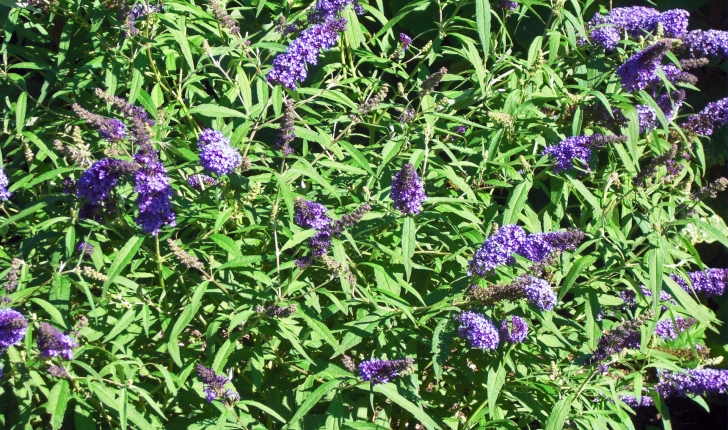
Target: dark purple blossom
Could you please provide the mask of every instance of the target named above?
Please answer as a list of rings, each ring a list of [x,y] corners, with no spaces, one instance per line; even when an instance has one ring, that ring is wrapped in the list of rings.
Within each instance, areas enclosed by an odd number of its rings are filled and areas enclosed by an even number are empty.
[[[225,385],[229,383],[229,379],[222,375],[218,375],[210,368],[206,367],[199,363],[196,368],[197,373],[204,385],[203,389],[206,396],[206,399],[209,403],[218,398],[227,403],[233,403],[239,399],[238,393],[230,389],[226,389]]]
[[[240,165],[242,158],[237,149],[229,145],[228,141],[217,141],[201,146],[200,159],[200,163],[203,168],[220,176],[231,173]]]
[[[622,402],[633,408],[638,407],[643,407],[654,406],[654,402],[653,398],[648,396],[642,395],[639,402],[636,397],[631,395],[620,395],[619,397]]]
[[[693,326],[697,321],[693,318],[683,318],[677,315],[673,324],[672,318],[665,319],[657,323],[655,329],[655,334],[659,336],[664,340],[676,340],[680,333],[681,333]]]
[[[514,1],[508,0],[499,0],[497,4],[496,2],[496,7],[501,9],[508,10],[514,10],[518,7],[518,3]]]
[[[615,354],[619,353],[626,349],[639,349],[641,340],[640,327],[646,321],[655,315],[649,310],[636,318],[627,321],[605,333],[597,340],[597,348],[593,352],[591,360],[592,363],[604,360]]]
[[[728,32],[719,30],[695,30],[688,33],[682,37],[682,47],[692,58],[713,57],[723,59],[728,59]]]
[[[302,32],[299,37],[290,43],[285,53],[277,55],[273,62],[273,67],[266,76],[267,81],[280,84],[292,90],[297,89],[297,83],[305,80],[308,75],[307,65],[317,65],[319,52],[332,48],[337,42],[340,32],[345,30],[347,22],[342,18],[329,17],[324,21],[312,25]]]
[[[514,284],[520,286],[524,292],[526,297],[529,302],[534,304],[538,309],[549,311],[555,307],[557,300],[557,295],[546,280],[527,275],[521,275],[514,282]]]
[[[123,175],[133,173],[137,170],[137,166],[132,162],[116,159],[106,158],[96,162],[89,168],[82,173],[77,185],[77,195],[88,199],[91,204],[98,205],[106,200],[112,190],[117,184],[118,179]]]
[[[27,326],[27,321],[23,315],[13,309],[3,308],[0,311],[0,349],[5,349],[20,342],[25,337]]]
[[[408,35],[404,33],[400,33],[399,36],[399,41],[401,45],[401,50],[406,50],[412,42],[412,40]]]
[[[670,10],[662,13],[654,9],[645,7],[620,7],[612,9],[607,15],[596,14],[589,22],[588,27],[589,37],[592,43],[603,46],[606,50],[613,50],[619,42],[623,33],[634,38],[657,32],[658,24],[662,27],[665,36],[675,38],[683,36],[687,30],[689,13],[681,9]]]
[[[204,174],[192,174],[188,179],[188,184],[194,189],[200,191],[205,187],[209,187],[215,185],[218,181],[214,178]]]
[[[283,111],[280,123],[280,127],[276,141],[276,149],[282,152],[282,156],[290,156],[293,152],[293,148],[289,145],[295,138],[295,125],[294,121],[295,117],[294,101],[291,99],[286,99],[283,103]]]
[[[331,221],[327,214],[327,209],[324,205],[312,201],[308,201],[298,197],[295,202],[295,220],[296,224],[303,228],[311,228],[319,230],[323,229],[329,225]]]
[[[37,345],[42,357],[60,357],[67,360],[72,360],[74,356],[73,348],[77,347],[77,342],[69,335],[63,333],[56,329],[51,325],[45,322],[41,322],[38,330]]]
[[[455,320],[459,322],[460,326],[458,330],[458,335],[462,338],[466,339],[472,347],[484,350],[493,350],[497,348],[500,342],[500,336],[498,330],[491,320],[481,314],[470,311],[464,311],[455,317]]]
[[[516,252],[518,254],[535,262],[543,262],[554,250],[548,239],[547,233],[536,233],[534,234],[529,234]]]
[[[353,0],[318,0],[311,10],[309,12],[308,17],[309,23],[319,23],[338,18],[340,13],[350,4],[355,2]]]
[[[512,317],[504,319],[501,324],[500,331],[500,335],[503,340],[513,343],[522,343],[526,338],[529,331],[528,324],[526,320],[518,316],[512,316]]]
[[[721,296],[725,291],[728,280],[728,269],[722,269],[708,269],[704,271],[687,272],[692,288],[688,285],[684,279],[678,275],[672,274],[671,278],[682,287],[685,291],[689,293],[693,291],[704,294],[707,296]]]
[[[714,129],[728,124],[728,97],[715,102],[711,102],[702,110],[697,114],[691,115],[686,122],[682,124],[682,128],[696,133],[708,136],[712,135]]]
[[[590,136],[579,136],[569,137],[559,143],[559,144],[547,147],[542,154],[545,156],[549,156],[555,161],[554,172],[558,173],[564,170],[568,170],[574,167],[574,160],[580,160],[582,163],[587,164],[593,149],[612,143],[626,141],[626,137],[622,136],[604,135],[595,134]]]
[[[409,372],[414,364],[413,358],[408,358],[397,360],[382,360],[374,358],[360,362],[358,367],[362,380],[367,381],[372,381],[372,384],[386,383],[393,378]]]
[[[201,132],[198,138],[198,146],[202,148],[203,147],[209,144],[219,144],[230,145],[230,140],[221,132],[215,129],[207,128]]]
[[[414,111],[410,108],[405,108],[407,109],[400,110],[400,113],[399,122],[403,124],[409,123],[414,117]]]
[[[422,181],[411,163],[406,163],[399,172],[393,176],[390,196],[394,202],[394,208],[400,210],[404,215],[413,214],[417,214],[422,210],[422,205],[427,199],[424,189],[424,185]]]
[[[135,26],[135,21],[148,15],[162,10],[162,7],[149,4],[149,5],[145,2],[138,3],[132,8],[129,11],[125,19],[125,28],[126,34],[130,36],[134,36],[138,34],[139,30]]]
[[[118,119],[108,118],[89,112],[76,103],[73,103],[72,108],[77,115],[87,123],[97,129],[102,138],[110,142],[117,142],[123,140],[126,136],[127,132],[126,125]]]
[[[8,178],[4,171],[4,169],[0,166],[0,201],[4,201],[9,199],[13,195],[7,189],[9,182]]]
[[[93,253],[95,249],[93,245],[84,241],[80,242],[77,248],[78,252],[81,253],[83,258],[87,258]]]
[[[686,373],[663,370],[658,370],[658,383],[654,388],[663,398],[672,397],[680,397],[723,394],[728,390],[728,370],[701,368],[686,370]]]
[[[161,228],[167,225],[176,226],[175,215],[172,209],[171,197],[173,193],[166,169],[159,159],[158,153],[148,144],[141,147],[135,156],[136,160],[141,166],[135,177],[135,190],[138,194],[137,201],[139,214],[135,221],[145,233],[149,233],[156,236]]]
[[[478,250],[474,253],[473,258],[469,263],[468,275],[476,274],[482,276],[487,276],[497,267],[504,264],[512,264],[516,262],[512,255],[522,246],[526,239],[526,233],[522,228],[516,225],[503,225],[496,233],[491,235]]]
[[[61,366],[54,365],[50,365],[48,369],[48,373],[52,376],[56,378],[61,379],[69,378],[70,374],[68,373],[67,369]]]
[[[616,75],[620,77],[622,82],[622,86],[626,91],[631,92],[644,89],[651,83],[658,79],[657,75],[657,71],[660,66],[660,62],[663,57],[670,48],[672,44],[666,40],[662,40],[637,53],[631,57],[617,69]]]

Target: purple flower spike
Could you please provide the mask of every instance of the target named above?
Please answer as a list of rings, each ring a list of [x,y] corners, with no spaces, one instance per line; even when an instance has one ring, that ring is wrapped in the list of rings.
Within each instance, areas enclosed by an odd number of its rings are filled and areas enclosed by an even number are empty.
[[[728,32],[717,30],[694,30],[682,37],[682,48],[686,50],[692,58],[713,57],[720,59],[728,59]]]
[[[592,152],[592,148],[598,148],[613,143],[626,141],[626,137],[622,136],[604,135],[595,134],[590,136],[579,136],[569,137],[559,143],[559,144],[547,147],[542,154],[545,156],[549,156],[555,161],[554,172],[558,173],[564,170],[568,170],[574,167],[574,160],[579,160],[586,165]],[[586,168],[589,169],[587,164]]]
[[[0,166],[0,201],[4,201],[9,199],[13,195],[7,189],[9,182],[7,176],[2,168]]]
[[[393,176],[390,196],[394,202],[394,207],[400,211],[405,215],[412,214],[419,214],[422,208],[422,204],[427,200],[424,189],[424,185],[411,163],[406,163],[399,172]]]
[[[12,345],[18,344],[25,337],[27,326],[27,321],[23,315],[12,309],[4,308],[0,310],[0,349],[5,349]]]
[[[206,367],[199,363],[196,368],[197,373],[204,385],[203,389],[208,402],[211,402],[217,398],[219,398],[224,402],[229,403],[233,403],[239,399],[239,395],[234,391],[230,389],[226,389],[225,385],[229,383],[229,379],[222,375],[218,375],[210,368]]]
[[[632,92],[644,89],[649,84],[657,79],[657,70],[660,65],[661,60],[671,46],[671,42],[666,40],[662,40],[639,52],[631,57],[617,69],[616,75],[620,77],[622,82],[622,86],[627,92]]]
[[[149,144],[142,146],[134,157],[141,166],[135,178],[135,190],[138,194],[137,203],[139,210],[139,215],[135,221],[145,233],[149,233],[156,236],[161,228],[167,225],[174,226],[176,223],[171,200],[173,193],[166,169],[159,159],[158,153]]]
[[[408,35],[404,33],[400,33],[399,38],[400,43],[401,45],[401,49],[406,50],[412,42],[412,40]]]
[[[219,144],[230,145],[230,140],[221,132],[217,130],[208,128],[201,132],[198,138],[198,146],[202,148],[206,145],[211,144]]]
[[[323,205],[312,201],[308,201],[298,197],[295,202],[295,220],[296,224],[303,228],[312,228],[317,230],[321,230],[329,226],[331,220],[327,214],[327,208]]]
[[[504,264],[511,264],[515,263],[514,253],[522,246],[526,239],[526,233],[522,228],[516,225],[503,225],[495,234],[491,235],[479,249],[474,254],[468,271],[468,275],[476,274],[482,276],[487,276],[497,267]]]
[[[134,173],[137,169],[136,164],[128,161],[106,158],[96,162],[89,168],[83,172],[77,184],[77,195],[88,199],[92,204],[97,205],[105,201],[121,176],[125,174]]]
[[[92,255],[95,249],[94,246],[84,241],[85,242],[80,242],[77,248],[78,252],[81,253],[83,258],[87,258]]]
[[[658,24],[662,26],[664,36],[672,38],[678,38],[686,34],[689,14],[686,10],[676,9],[661,13],[655,9],[644,7],[619,7],[604,15],[596,14],[588,23],[589,38],[594,44],[603,46],[607,50],[611,51],[616,47],[624,33],[634,38],[657,32]]]
[[[280,84],[292,90],[297,89],[297,82],[301,82],[307,78],[308,74],[307,65],[316,65],[320,51],[331,49],[337,43],[340,32],[345,30],[347,23],[345,19],[329,16],[322,22],[311,25],[301,33],[300,37],[291,42],[285,53],[277,55],[273,62],[273,67],[266,76],[267,81]]]
[[[480,314],[469,311],[465,311],[456,316],[455,320],[461,324],[458,330],[458,335],[462,338],[467,339],[470,345],[474,348],[485,350],[493,350],[497,348],[500,342],[500,338],[498,330],[491,320]]]
[[[225,143],[211,143],[202,147],[200,154],[200,163],[203,168],[220,176],[231,173],[240,165],[242,158],[237,149]]]
[[[638,407],[643,407],[654,406],[654,401],[652,397],[647,396],[643,395],[638,403],[636,396],[629,395],[620,395],[619,397],[622,402],[633,408]]]
[[[728,269],[708,269],[704,272],[698,271],[688,273],[688,277],[692,285],[692,289],[681,276],[673,274],[670,277],[683,288],[686,292],[691,293],[693,290],[697,293],[701,293],[707,296],[721,296],[725,291],[728,280]]]
[[[367,381],[372,381],[372,384],[386,383],[393,378],[401,375],[411,370],[414,364],[413,358],[408,358],[397,360],[382,360],[374,358],[360,363],[358,367],[362,380]]]
[[[681,333],[693,326],[697,321],[693,318],[683,318],[679,316],[676,316],[674,325],[672,318],[665,319],[657,323],[654,332],[664,340],[676,340]]]
[[[194,190],[201,191],[203,187],[209,187],[214,185],[218,182],[216,179],[204,174],[192,174],[188,179],[188,183]]]
[[[557,296],[546,280],[527,275],[522,275],[513,282],[518,285],[523,289],[528,301],[536,305],[539,309],[549,311],[555,307],[557,300]]]
[[[728,370],[723,370],[703,368],[687,370],[687,373],[658,370],[658,377],[659,381],[655,388],[658,393],[664,397],[679,397],[696,396],[718,394],[724,394],[728,389]]]
[[[60,357],[67,360],[72,360],[74,356],[73,348],[77,346],[76,342],[72,337],[57,330],[50,324],[44,322],[39,325],[37,344],[41,357]]]
[[[513,343],[520,343],[524,341],[528,335],[529,329],[526,320],[518,316],[511,316],[510,322],[508,318],[502,321],[500,329],[500,335],[505,341]]]
[[[537,233],[535,234],[529,234],[523,243],[518,249],[516,253],[535,262],[543,262],[554,250],[554,249],[548,239],[548,233]]]
[[[715,102],[711,102],[701,111],[697,114],[691,115],[688,119],[682,126],[683,129],[689,130],[695,133],[709,136],[713,134],[714,129],[728,124],[728,97]]]

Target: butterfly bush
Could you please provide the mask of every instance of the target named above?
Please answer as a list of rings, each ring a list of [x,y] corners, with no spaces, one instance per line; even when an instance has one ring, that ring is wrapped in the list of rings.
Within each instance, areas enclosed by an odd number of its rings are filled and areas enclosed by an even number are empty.
[[[707,22],[710,4],[612,6],[603,1],[418,1],[306,0],[301,2],[165,1],[108,0],[100,3],[32,0],[0,4],[0,15],[8,17],[3,42],[3,138],[0,150],[0,356],[3,427],[11,428],[419,428],[603,428],[606,421],[620,428],[639,428],[642,422],[688,429],[683,413],[691,402],[710,405],[726,391],[723,302],[728,279],[724,160],[728,106],[722,69],[728,56],[728,33]]]

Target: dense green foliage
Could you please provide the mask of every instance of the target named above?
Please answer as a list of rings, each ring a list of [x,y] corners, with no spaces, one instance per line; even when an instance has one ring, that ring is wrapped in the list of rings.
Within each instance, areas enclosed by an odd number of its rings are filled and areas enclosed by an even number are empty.
[[[9,179],[11,199],[0,203],[0,277],[12,273],[11,260],[20,259],[19,282],[7,306],[25,314],[29,326],[23,342],[4,351],[0,401],[4,428],[406,428],[549,428],[631,428],[630,408],[618,399],[620,394],[638,395],[655,384],[655,369],[677,369],[718,361],[724,345],[708,342],[712,359],[695,352],[721,324],[705,297],[684,292],[671,277],[704,268],[694,244],[702,240],[728,245],[724,221],[690,194],[706,183],[705,138],[683,135],[678,125],[691,108],[671,122],[658,110],[659,128],[640,133],[635,104],[656,105],[647,92],[625,93],[614,70],[650,40],[626,40],[611,54],[585,43],[585,23],[600,7],[589,1],[525,1],[514,11],[503,11],[483,0],[362,1],[363,16],[346,7],[347,27],[334,48],[322,54],[295,91],[265,80],[273,60],[295,36],[282,33],[279,17],[303,24],[310,1],[231,0],[225,8],[241,30],[234,35],[217,20],[207,1],[166,0],[163,10],[136,20],[136,36],[126,26],[123,1],[60,0],[23,7],[1,0],[0,19],[4,24],[0,89],[4,104],[0,162]],[[78,179],[85,168],[58,150],[86,146],[93,161],[109,156],[130,160],[137,148],[128,140],[110,144],[70,110],[73,103],[105,117],[122,118],[116,109],[94,95],[97,88],[141,106],[155,122],[149,133],[171,180],[176,226],[166,226],[154,237],[137,227],[134,181],[121,179],[100,218],[80,218],[83,199],[64,193],[63,178]],[[521,299],[485,306],[469,296],[470,285],[508,284],[533,266],[525,257],[481,280],[466,274],[474,252],[500,225],[519,224],[528,234],[578,228],[586,234],[578,249],[559,254],[543,273],[559,297],[554,311],[544,311]],[[570,136],[608,132],[588,118],[592,107],[618,108],[628,120],[618,132],[628,139],[594,151],[591,165],[556,173],[543,150]],[[296,266],[315,232],[294,223],[297,196],[323,204],[335,220],[367,203],[372,210],[333,242],[327,256],[302,270]],[[530,323],[527,341],[483,352],[457,336],[456,314],[470,308],[498,322],[518,314]],[[186,180],[201,171],[197,138],[204,128],[221,130],[251,163],[198,192]],[[610,357],[611,369],[605,374],[589,358],[603,332],[649,311],[656,313],[642,327],[641,347]],[[418,215],[402,215],[389,199],[392,175],[411,162],[423,180],[428,199]],[[370,358],[415,359],[412,371],[385,384],[365,382],[341,362],[346,355],[357,363]],[[71,361],[40,356],[36,344],[38,324],[45,321],[74,336],[79,344]],[[199,363],[229,377],[241,400],[207,402],[196,367]],[[677,176],[669,177],[661,165],[646,182],[633,180],[677,140],[690,156]],[[295,101],[293,154],[285,158],[275,147],[286,99]],[[658,320],[680,316],[696,318],[698,323],[672,342],[651,335]],[[421,91],[421,83],[444,66],[448,72],[432,92]],[[665,289],[676,299],[664,309],[639,291],[642,285],[656,298]],[[203,262],[201,271],[182,264],[174,243]],[[363,114],[359,106],[376,96],[387,83],[389,91],[383,102]],[[274,319],[260,310],[295,305],[293,315]],[[57,379],[48,372],[50,364],[66,367],[69,377]],[[654,391],[644,392],[653,398],[668,424],[670,415]],[[637,307],[626,306],[619,293],[635,292]],[[95,247],[87,259],[76,249],[82,240]],[[400,31],[414,39],[406,51],[401,49]]]

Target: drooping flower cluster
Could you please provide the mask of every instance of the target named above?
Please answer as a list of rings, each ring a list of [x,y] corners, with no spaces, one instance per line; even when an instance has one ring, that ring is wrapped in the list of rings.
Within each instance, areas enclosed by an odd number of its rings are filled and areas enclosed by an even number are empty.
[[[7,176],[2,167],[0,167],[0,201],[4,201],[9,199],[13,195],[8,190],[9,181]]]
[[[87,242],[83,241],[81,242],[80,242],[77,248],[77,251],[81,254],[82,258],[87,258],[92,255],[95,249],[94,246]]]
[[[689,12],[679,9],[670,10],[662,13],[654,9],[645,7],[619,7],[613,9],[606,15],[597,14],[589,21],[588,26],[589,37],[592,43],[603,46],[606,50],[612,50],[616,47],[624,33],[634,38],[657,32],[658,26],[662,27],[664,36],[678,38],[684,35],[687,31]]]
[[[693,318],[684,318],[676,315],[674,324],[672,318],[665,319],[657,323],[655,329],[655,334],[659,336],[664,340],[676,340],[680,333],[681,333],[693,326],[697,321]]]
[[[0,311],[0,350],[6,349],[10,346],[17,344],[25,337],[27,326],[27,321],[23,315],[13,309],[3,308]]]
[[[109,158],[105,158],[96,162],[89,168],[83,172],[76,185],[77,195],[80,197],[85,197],[92,205],[99,205],[108,199],[110,193],[117,184],[119,178],[126,174],[131,174],[137,171],[138,167],[135,163],[123,160]]]
[[[227,28],[230,32],[230,34],[240,34],[240,29],[236,22],[232,19],[225,9],[217,2],[220,0],[211,0],[210,5],[213,12],[217,20],[223,28]]]
[[[175,241],[171,239],[167,239],[167,243],[170,249],[177,259],[179,261],[187,267],[192,268],[199,270],[204,270],[204,265],[199,258],[190,254],[179,246]]]
[[[276,143],[276,149],[282,152],[283,156],[290,156],[293,152],[293,148],[289,145],[296,137],[295,132],[294,119],[295,115],[294,102],[292,99],[286,99],[283,103],[283,111],[280,123],[280,127]]]
[[[42,357],[60,357],[67,360],[72,360],[74,356],[73,348],[77,347],[77,342],[71,336],[61,332],[48,323],[42,322],[39,327],[38,332],[37,345]]]
[[[640,328],[647,320],[651,319],[654,315],[653,311],[648,311],[637,317],[625,322],[601,336],[597,342],[597,347],[593,352],[590,362],[595,362],[602,361],[613,355],[621,352],[626,349],[639,349],[641,339]]]
[[[554,251],[575,250],[584,238],[584,232],[574,228],[570,228],[565,231],[529,234],[517,250],[516,253],[535,262],[544,262]]]
[[[525,340],[529,331],[528,324],[526,320],[518,316],[512,316],[503,320],[500,327],[500,335],[503,340],[513,343],[519,343]]]
[[[539,309],[549,311],[555,307],[557,300],[557,295],[546,280],[527,275],[522,275],[515,279],[513,285],[519,286],[523,290],[528,301],[532,303]]]
[[[635,396],[629,395],[620,395],[619,397],[622,402],[633,408],[638,407],[643,407],[654,406],[654,399],[651,397],[642,395],[639,402]]]
[[[661,40],[632,56],[616,70],[616,75],[620,77],[622,82],[622,86],[627,92],[632,92],[644,89],[650,84],[659,80],[657,73],[661,60],[670,48],[672,43],[668,40]]]
[[[297,89],[297,82],[302,82],[308,75],[307,65],[316,65],[318,61],[318,56],[321,51],[331,49],[338,41],[339,33],[346,29],[347,21],[339,15],[352,0],[319,0],[310,11],[308,17],[310,26],[300,33],[299,37],[290,43],[285,53],[277,55],[273,62],[273,68],[268,72],[266,79],[270,82],[278,83],[292,90]]]
[[[2,287],[8,292],[12,292],[18,287],[20,276],[20,271],[24,262],[21,259],[15,258],[11,261],[11,266],[10,270],[5,277],[5,282]]]
[[[123,140],[126,136],[127,131],[126,126],[123,122],[117,119],[110,118],[106,118],[100,115],[95,114],[86,110],[76,103],[71,106],[77,116],[78,116],[90,125],[96,128],[102,138],[110,142],[117,142]]]
[[[663,370],[658,370],[658,377],[659,381],[654,389],[663,397],[680,397],[695,396],[717,394],[724,394],[728,389],[728,370],[721,370],[715,369],[701,368],[699,369],[688,369],[686,373]]]
[[[707,296],[721,296],[725,291],[728,280],[728,269],[721,269],[708,269],[704,271],[687,272],[691,286],[681,277],[675,274],[671,274],[671,278],[683,288],[686,292],[691,293],[693,290],[697,293],[701,293]]]
[[[171,200],[173,193],[167,171],[159,158],[158,154],[149,143],[140,147],[134,157],[140,167],[135,177],[135,190],[138,194],[137,201],[139,214],[135,221],[145,233],[149,233],[156,236],[161,228],[167,225],[174,226],[176,223]]]
[[[458,335],[462,338],[466,339],[472,347],[485,350],[493,350],[497,348],[500,342],[500,338],[499,331],[490,319],[478,313],[470,311],[464,311],[455,317],[456,321],[460,322],[460,326],[458,329]]]
[[[422,96],[426,95],[431,93],[434,89],[442,80],[447,73],[447,68],[443,67],[440,69],[426,78],[426,79],[421,82],[420,86],[421,90],[420,92]]]
[[[411,45],[412,41],[411,37],[404,33],[400,33],[399,36],[399,41],[401,48],[402,51],[406,51],[410,45]]]
[[[315,202],[305,200],[299,197],[295,202],[295,222],[300,226],[304,228],[312,228],[318,231],[309,241],[308,247],[309,251],[308,255],[297,260],[296,265],[300,268],[304,268],[313,263],[316,259],[324,256],[331,245],[333,238],[338,237],[347,229],[360,222],[364,215],[371,210],[371,205],[364,204],[350,213],[343,216],[340,220],[332,221],[329,217],[325,206]]]
[[[148,5],[146,1],[138,3],[132,8],[128,12],[125,19],[125,23],[126,35],[133,36],[138,35],[139,31],[135,26],[136,20],[151,14],[162,10],[162,6]]]
[[[704,187],[702,187],[691,195],[691,199],[695,201],[701,201],[705,199],[711,198],[713,199],[717,198],[718,194],[728,189],[728,179],[724,177],[721,177]]]
[[[515,259],[513,255],[522,245],[525,241],[526,237],[525,231],[520,227],[516,225],[504,225],[498,229],[498,231],[487,238],[483,245],[474,253],[473,258],[469,263],[468,275],[476,274],[482,276],[487,276],[497,267],[504,264],[511,264],[515,263]]]
[[[372,384],[386,383],[394,377],[403,375],[411,370],[414,364],[414,359],[408,358],[396,360],[383,360],[374,358],[361,362],[358,367],[362,380],[367,381],[372,381]]]
[[[206,396],[206,401],[211,402],[219,397],[224,403],[233,403],[240,399],[239,395],[234,390],[225,388],[225,385],[229,383],[229,379],[222,375],[218,375],[210,368],[208,368],[201,364],[198,364],[196,368],[197,373],[204,385],[203,389]]]
[[[297,312],[298,306],[296,303],[286,306],[280,306],[272,305],[268,307],[265,311],[266,315],[272,318],[287,318],[293,315]]]
[[[525,294],[522,288],[516,283],[506,284],[488,285],[486,288],[479,285],[472,285],[468,293],[471,299],[486,305],[492,305],[506,301],[511,302],[525,298]]]
[[[697,114],[691,115],[681,126],[684,130],[707,136],[713,135],[714,129],[728,124],[728,98],[709,103],[706,107]]]
[[[564,170],[568,170],[574,167],[574,160],[579,160],[586,165],[587,170],[589,170],[588,161],[594,148],[598,148],[613,143],[626,141],[626,136],[603,135],[595,134],[590,136],[577,136],[569,137],[555,145],[547,147],[542,153],[544,156],[548,155],[555,161],[554,172],[558,173]]]
[[[190,186],[197,191],[201,191],[205,187],[209,187],[214,185],[217,183],[217,179],[204,174],[194,174],[189,177],[187,181]]]
[[[399,172],[393,176],[390,196],[394,202],[394,207],[402,213],[406,215],[411,214],[417,214],[421,211],[422,205],[427,199],[424,189],[424,185],[422,181],[411,163],[406,163]]]
[[[237,149],[233,148],[230,144],[230,140],[224,136],[221,132],[211,129],[207,129],[200,134],[198,141],[198,145],[201,149],[200,156],[200,164],[206,170],[214,173],[219,176],[232,173],[241,163],[242,158]]]
[[[682,44],[681,48],[686,51],[693,58],[712,57],[720,59],[728,59],[728,32],[719,30],[695,30],[689,32],[681,38]]]
[[[328,227],[331,221],[327,214],[327,209],[323,204],[305,200],[299,197],[295,201],[295,220],[296,224],[303,228],[312,228],[318,230],[322,230],[327,227]]]

